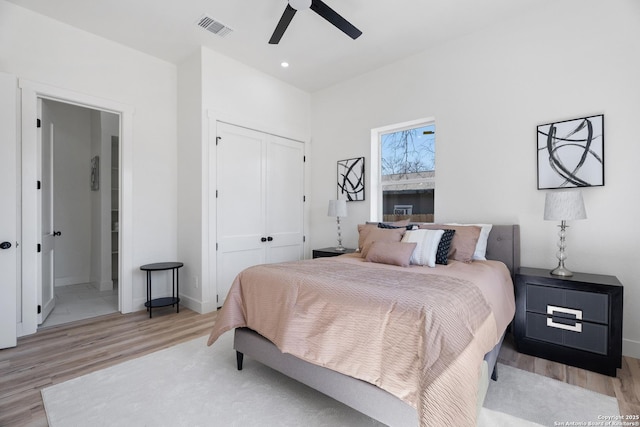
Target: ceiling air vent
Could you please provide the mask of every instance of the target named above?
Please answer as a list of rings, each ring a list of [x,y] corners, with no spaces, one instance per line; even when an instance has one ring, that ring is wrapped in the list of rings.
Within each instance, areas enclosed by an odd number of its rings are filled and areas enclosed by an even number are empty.
[[[206,15],[204,15],[197,23],[198,26],[203,28],[210,32],[215,34],[221,37],[224,37],[233,31],[232,29],[216,20]]]

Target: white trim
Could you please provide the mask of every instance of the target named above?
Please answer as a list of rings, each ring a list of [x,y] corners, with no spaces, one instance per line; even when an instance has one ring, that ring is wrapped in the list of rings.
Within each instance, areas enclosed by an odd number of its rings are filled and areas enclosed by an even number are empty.
[[[382,135],[418,127],[430,124],[435,124],[435,117],[427,117],[429,118],[417,119],[400,123],[371,129],[371,138],[370,142],[371,146],[369,165],[369,185],[370,189],[369,193],[370,203],[370,221],[378,221],[382,220],[382,208],[381,186],[382,188],[380,170],[381,160],[380,143]]]
[[[37,107],[38,97],[117,114],[120,118],[120,157],[121,173],[120,210],[120,244],[119,299],[119,310],[123,313],[132,312],[134,307],[133,300],[133,145],[133,118],[135,109],[129,105],[19,78],[18,86],[21,90],[22,108],[21,114],[22,124],[22,220],[23,227],[22,244],[22,316],[18,326],[19,336],[35,333],[37,329],[37,279],[36,275],[38,258],[35,249],[38,242],[37,231],[37,193],[35,183],[37,179],[37,133],[35,124],[38,112]]]
[[[193,311],[203,314],[212,312],[217,310],[216,306],[215,301],[211,300],[204,302],[198,300],[186,295],[180,294],[180,302],[181,308],[184,307],[188,308]]]
[[[285,138],[300,142],[305,144],[309,142],[309,138],[293,132],[289,129],[271,126],[269,123],[264,123],[260,121],[248,120],[244,117],[235,117],[224,112],[217,111],[213,109],[208,109],[206,114],[210,121],[217,122],[221,122],[261,132],[267,134]]]
[[[638,359],[640,359],[640,341],[638,341],[627,339],[623,339],[622,353],[624,356],[631,357]]]

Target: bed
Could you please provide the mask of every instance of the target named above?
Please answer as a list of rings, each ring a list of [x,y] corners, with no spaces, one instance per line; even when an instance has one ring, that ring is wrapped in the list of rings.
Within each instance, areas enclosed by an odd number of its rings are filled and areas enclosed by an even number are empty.
[[[490,375],[496,379],[496,359],[507,327],[513,317],[513,277],[520,263],[519,225],[493,225],[486,242],[486,261],[454,262],[434,268],[412,266],[408,268],[365,262],[358,254],[251,268],[240,274],[234,283],[209,338],[209,346],[224,332],[234,329],[234,347],[241,370],[244,354],[381,422],[390,426],[473,425],[487,389]],[[404,309],[403,302],[414,298],[404,296],[377,311],[378,295],[388,293],[390,280],[397,281],[395,291],[413,279],[424,283],[423,275],[435,278],[427,293],[437,295],[442,288],[455,289],[445,302],[416,314]],[[498,292],[506,295],[505,301],[493,302],[487,295],[490,285],[476,292],[472,278],[485,275],[496,282],[498,276],[507,276]],[[323,295],[307,292],[306,286],[322,289],[324,276],[334,278]],[[431,313],[442,306],[442,311],[457,311],[453,317],[433,321]],[[423,349],[437,347],[439,352],[433,357]],[[361,294],[364,284],[378,290]],[[346,281],[358,289],[350,296]],[[421,286],[410,284],[405,287],[412,293]],[[425,333],[425,325],[435,332]],[[378,321],[384,323],[383,327],[376,327]],[[331,300],[334,293],[339,303]],[[461,327],[455,323],[463,319]],[[319,322],[318,311],[323,316]]]

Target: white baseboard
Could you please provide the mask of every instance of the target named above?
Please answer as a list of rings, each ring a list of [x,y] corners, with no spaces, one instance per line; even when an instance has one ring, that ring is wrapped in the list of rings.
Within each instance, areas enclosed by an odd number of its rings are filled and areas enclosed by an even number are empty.
[[[91,279],[88,277],[84,277],[78,276],[76,277],[71,276],[67,277],[55,278],[54,285],[55,287],[72,285],[79,284],[91,283]]]
[[[197,300],[190,297],[180,295],[181,304],[190,309],[200,314],[210,313],[217,310],[216,303],[208,303]]]
[[[622,355],[635,358],[640,359],[640,342],[632,340],[627,339],[623,339],[622,350]]]

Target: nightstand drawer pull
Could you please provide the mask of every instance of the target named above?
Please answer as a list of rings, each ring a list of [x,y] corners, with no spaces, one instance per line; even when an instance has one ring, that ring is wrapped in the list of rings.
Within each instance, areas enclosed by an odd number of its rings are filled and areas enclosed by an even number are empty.
[[[582,331],[582,323],[577,321],[575,325],[570,325],[559,323],[553,322],[555,321],[551,318],[547,318],[547,326],[560,329],[576,332],[581,333]]]
[[[555,306],[551,305],[547,305],[547,314],[554,315],[559,315],[556,313],[568,314],[574,316],[576,320],[582,320],[582,310],[569,309],[569,308]]]

